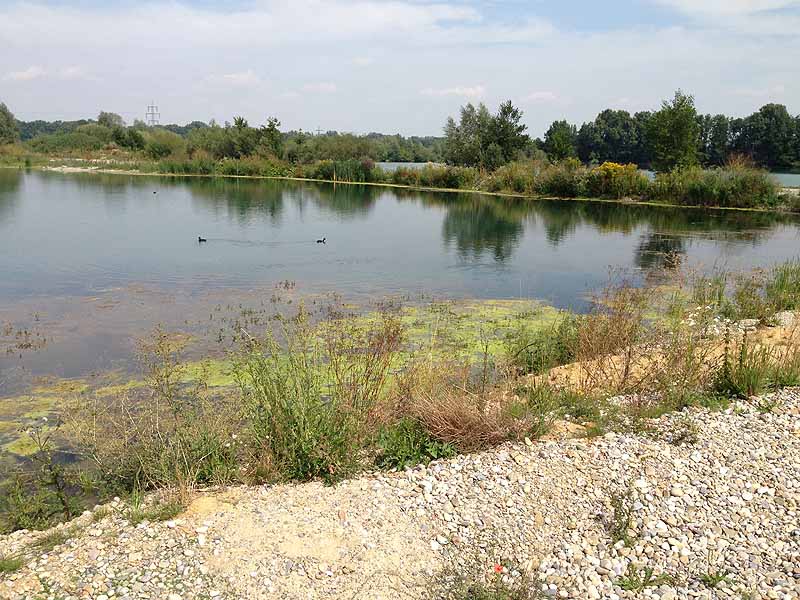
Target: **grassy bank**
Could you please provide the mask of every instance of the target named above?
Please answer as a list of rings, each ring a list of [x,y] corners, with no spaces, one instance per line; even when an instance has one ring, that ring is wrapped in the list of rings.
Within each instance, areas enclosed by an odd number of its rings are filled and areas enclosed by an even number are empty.
[[[546,310],[520,314],[500,328],[490,317],[466,332],[458,316],[444,307],[432,309],[427,324],[392,305],[367,316],[336,313],[317,323],[304,308],[266,320],[266,329],[238,327],[231,335],[229,387],[213,387],[202,375],[189,378],[175,338],[159,331],[141,345],[142,378],[136,388],[148,392],[132,397],[132,387],[123,386],[109,394],[66,394],[59,418],[38,421],[27,430],[32,448],[27,466],[5,483],[1,501],[3,529],[40,528],[76,515],[93,500],[115,494],[137,497],[146,490],[171,490],[170,502],[180,504],[199,486],[320,479],[332,483],[364,470],[401,468],[450,455],[484,449],[504,441],[545,436],[555,424],[567,422],[585,436],[611,431],[648,431],[648,418],[689,406],[723,407],[733,398],[749,398],[780,387],[800,384],[800,337],[793,328],[777,328],[742,334],[732,323],[746,318],[769,326],[780,311],[800,309],[800,262],[791,262],[763,272],[675,278],[668,286],[633,287],[618,282],[599,293],[589,314],[577,315]],[[676,432],[675,439],[691,437],[691,422],[684,432]]]
[[[202,153],[152,160],[131,152],[117,152],[110,156],[99,151],[61,156],[57,159],[33,152],[20,145],[0,147],[0,164],[21,167],[36,167],[62,165],[83,168],[121,170],[140,173],[194,176],[289,178],[346,183],[374,184],[433,190],[481,192],[539,198],[624,200],[668,205],[800,211],[800,195],[784,194],[767,172],[740,162],[732,162],[723,167],[711,169],[687,168],[659,174],[651,180],[631,164],[625,165],[608,162],[593,167],[587,166],[574,159],[553,163],[546,160],[514,161],[490,172],[474,168],[429,164],[419,168],[401,167],[393,171],[383,170],[371,160],[323,160],[305,164],[254,156],[216,160]]]

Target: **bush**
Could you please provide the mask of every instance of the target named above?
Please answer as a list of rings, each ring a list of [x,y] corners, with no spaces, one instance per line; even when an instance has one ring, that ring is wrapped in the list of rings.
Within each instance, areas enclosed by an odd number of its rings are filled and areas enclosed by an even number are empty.
[[[259,476],[301,481],[320,478],[329,483],[337,481],[360,468],[361,452],[374,420],[378,402],[384,390],[391,360],[401,341],[401,330],[395,321],[386,317],[377,329],[359,329],[352,323],[331,323],[321,339],[309,324],[309,316],[302,308],[295,318],[283,322],[283,346],[269,333],[259,340],[250,338],[237,362],[235,373],[241,387]]]
[[[505,340],[505,352],[507,360],[518,372],[540,374],[553,367],[566,364],[574,360],[576,350],[578,326],[578,318],[568,314],[552,326],[543,330],[531,332],[524,324],[513,331],[508,333]]]
[[[647,177],[633,164],[622,165],[614,162],[605,162],[599,166],[589,171],[586,181],[586,190],[591,197],[620,199],[625,198],[639,197],[644,194],[649,184]]]
[[[144,152],[150,158],[154,160],[159,160],[169,156],[178,156],[184,153],[186,149],[186,141],[180,136],[167,130],[159,129],[151,129],[146,131],[145,136]]]
[[[647,199],[684,205],[744,208],[767,206],[775,206],[778,201],[778,188],[767,172],[738,163],[733,163],[724,167],[704,170],[698,167],[691,167],[658,174],[647,190]]]
[[[387,178],[383,171],[375,165],[373,161],[368,159],[355,160],[355,159],[338,161],[328,160],[319,161],[305,169],[305,176],[312,179],[320,179],[330,181],[356,182],[371,183],[385,181]]]
[[[180,361],[181,343],[157,329],[152,339],[140,343],[140,353],[148,394],[134,403],[124,394],[110,401],[99,402],[91,398],[79,398],[69,412],[68,429],[79,451],[91,460],[100,476],[111,489],[126,492],[142,489],[175,487],[185,492],[200,484],[224,484],[237,479],[242,458],[240,435],[242,416],[236,404],[226,397],[210,399],[202,379],[190,389],[184,384],[185,368]]]
[[[541,171],[535,181],[535,190],[539,195],[564,198],[572,198],[586,195],[586,179],[587,169],[576,159],[567,159],[550,166]]]
[[[485,185],[486,190],[492,192],[511,192],[521,194],[532,194],[534,191],[535,181],[536,163],[530,162],[512,162],[498,168],[488,179]]]
[[[383,429],[380,434],[378,440],[379,455],[376,464],[381,468],[393,468],[400,469],[421,464],[426,464],[435,459],[453,457],[456,453],[452,445],[433,439],[421,424],[414,420],[406,417]]]

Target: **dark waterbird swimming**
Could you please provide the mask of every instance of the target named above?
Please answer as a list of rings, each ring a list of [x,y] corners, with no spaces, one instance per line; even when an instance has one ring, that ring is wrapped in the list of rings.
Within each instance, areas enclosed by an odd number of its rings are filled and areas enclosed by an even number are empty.
[[[317,238],[316,243],[319,244],[325,244],[326,242],[326,237],[322,237],[324,238],[318,239]]]
[[[202,237],[198,236],[198,243],[202,243],[207,242],[207,239]]]

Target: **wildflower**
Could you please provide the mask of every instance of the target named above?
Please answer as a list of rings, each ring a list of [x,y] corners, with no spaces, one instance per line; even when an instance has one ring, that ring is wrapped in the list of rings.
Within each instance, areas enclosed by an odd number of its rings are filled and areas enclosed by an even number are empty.
[[[503,572],[503,568],[505,568],[500,564],[495,564],[493,569],[496,574],[499,574]]]

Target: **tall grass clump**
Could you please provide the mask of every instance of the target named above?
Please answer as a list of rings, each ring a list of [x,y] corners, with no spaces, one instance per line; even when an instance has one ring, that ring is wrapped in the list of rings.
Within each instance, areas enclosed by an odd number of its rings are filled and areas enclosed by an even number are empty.
[[[794,260],[780,264],[773,269],[765,285],[765,297],[775,311],[794,310],[800,308],[800,260]]]
[[[300,481],[318,478],[330,483],[337,481],[357,470],[362,459],[362,451],[376,421],[379,400],[384,393],[393,354],[398,348],[403,334],[399,324],[388,316],[383,318],[379,329],[355,329],[355,325],[331,324],[321,338],[310,325],[308,313],[301,309],[296,316],[282,322],[280,337],[269,333],[258,339],[249,337],[236,365],[235,374],[241,388],[258,478],[296,480]]]
[[[540,374],[554,367],[572,362],[576,356],[579,322],[579,318],[571,314],[565,314],[553,325],[544,329],[531,331],[523,325],[508,333],[505,339],[505,349],[506,359],[513,368],[520,373],[527,373]]]
[[[535,190],[539,195],[564,198],[572,198],[586,195],[586,185],[587,169],[576,159],[566,159],[541,170],[535,178]]]
[[[651,200],[685,205],[748,208],[778,205],[778,186],[767,172],[753,167],[742,161],[732,161],[724,167],[704,170],[698,167],[691,167],[658,174],[647,190],[646,197]]]
[[[538,162],[530,161],[515,161],[502,166],[493,172],[487,179],[485,183],[485,190],[491,192],[507,192],[521,194],[533,194],[535,190],[535,175],[537,171]]]
[[[414,187],[421,187],[445,189],[476,189],[480,179],[480,172],[475,168],[428,164],[419,169],[399,168],[392,173],[390,178],[391,182],[400,185],[406,185]]]

